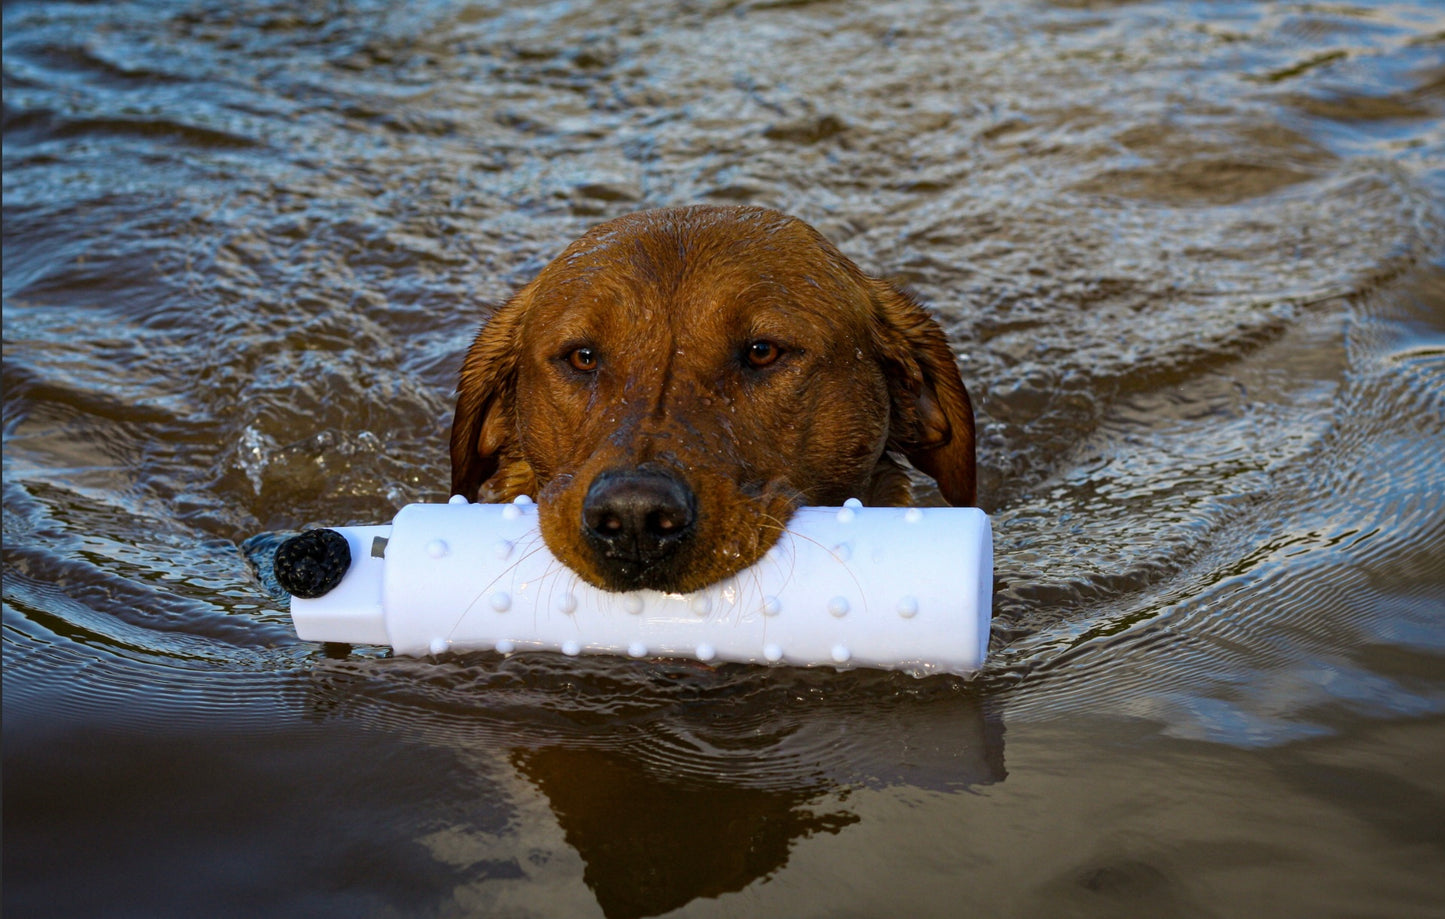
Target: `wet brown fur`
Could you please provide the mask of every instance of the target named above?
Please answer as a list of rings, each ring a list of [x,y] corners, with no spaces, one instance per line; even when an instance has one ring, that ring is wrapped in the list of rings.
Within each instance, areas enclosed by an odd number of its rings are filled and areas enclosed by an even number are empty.
[[[751,565],[774,543],[796,506],[840,504],[851,496],[875,506],[909,503],[908,477],[889,454],[897,453],[934,478],[949,503],[969,506],[975,502],[974,422],[970,401],[943,332],[923,308],[897,287],[867,275],[806,223],[763,208],[702,206],[634,213],[597,226],[576,241],[493,314],[475,339],[462,366],[451,444],[453,492],[471,500],[504,501],[525,493],[538,501],[542,535],[552,553],[594,586],[615,590],[590,552],[581,526],[581,501],[597,474],[647,463],[663,465],[687,482],[697,497],[696,533],[681,550],[670,591],[696,590]],[[742,355],[750,342],[775,341],[784,351],[771,367],[751,369]],[[595,372],[579,374],[566,358],[583,345],[599,356]]]

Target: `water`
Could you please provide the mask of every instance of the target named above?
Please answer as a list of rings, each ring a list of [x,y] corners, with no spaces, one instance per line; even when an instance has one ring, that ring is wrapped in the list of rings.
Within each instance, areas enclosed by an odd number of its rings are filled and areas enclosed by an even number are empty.
[[[1430,4],[698,3],[7,4],[4,15],[4,907],[13,916],[916,915],[1437,915],[1445,898],[1445,460],[1445,17]],[[813,222],[869,270],[901,276],[940,311],[979,408],[982,500],[994,516],[998,581],[991,663],[976,681],[534,657],[404,660],[297,643],[265,561],[281,537],[304,525],[384,522],[404,502],[444,498],[450,391],[460,357],[483,312],[593,222],[637,208],[699,201],[766,203]]]

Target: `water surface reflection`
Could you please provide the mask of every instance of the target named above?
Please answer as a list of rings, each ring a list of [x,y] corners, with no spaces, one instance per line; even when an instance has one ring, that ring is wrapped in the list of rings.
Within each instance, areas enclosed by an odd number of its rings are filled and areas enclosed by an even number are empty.
[[[539,654],[507,658],[477,655],[437,662],[340,658],[319,663],[312,673],[307,705],[322,722],[370,722],[448,752],[502,787],[518,777],[541,794],[562,836],[502,859],[518,879],[544,883],[563,843],[582,862],[582,880],[608,918],[661,915],[695,900],[740,891],[783,870],[796,843],[817,835],[840,833],[860,821],[847,802],[858,790],[903,787],[947,794],[983,787],[1005,780],[1002,723],[973,688],[961,681],[865,672],[831,674],[602,660],[572,660]],[[462,887],[474,884],[473,871],[499,861],[499,845],[517,846],[530,834],[460,821],[427,836],[427,844],[456,871]]]

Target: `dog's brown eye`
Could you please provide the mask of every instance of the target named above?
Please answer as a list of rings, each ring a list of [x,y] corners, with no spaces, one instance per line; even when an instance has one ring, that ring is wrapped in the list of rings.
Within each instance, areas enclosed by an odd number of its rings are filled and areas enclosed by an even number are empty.
[[[745,350],[745,358],[749,366],[753,368],[762,368],[771,365],[778,359],[782,352],[780,347],[771,341],[760,340],[750,343]]]
[[[578,372],[589,373],[595,371],[598,366],[598,360],[596,350],[590,347],[580,347],[571,351],[567,356],[567,360],[570,366]]]

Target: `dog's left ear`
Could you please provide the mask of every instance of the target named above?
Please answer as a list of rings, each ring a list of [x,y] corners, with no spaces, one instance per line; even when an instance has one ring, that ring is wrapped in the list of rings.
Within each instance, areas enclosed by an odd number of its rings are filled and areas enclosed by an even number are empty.
[[[464,495],[469,502],[477,500],[480,487],[498,472],[504,458],[514,447],[514,401],[518,363],[521,317],[525,309],[524,292],[515,296],[492,315],[474,339],[462,366],[457,391],[457,400],[451,435],[452,495]]]
[[[889,448],[903,454],[918,469],[935,479],[944,497],[954,506],[976,505],[975,423],[972,405],[944,332],[930,314],[909,294],[882,280],[874,285],[874,337],[888,380],[891,402]]]

